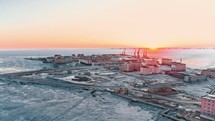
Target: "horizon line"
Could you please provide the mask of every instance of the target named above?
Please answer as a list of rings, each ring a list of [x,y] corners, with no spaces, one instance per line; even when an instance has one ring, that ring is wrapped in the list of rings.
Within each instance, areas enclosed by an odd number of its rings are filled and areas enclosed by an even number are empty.
[[[93,48],[95,47],[89,48],[91,47],[87,48],[83,48],[81,47],[79,48],[22,48],[6,49],[1,49],[0,47],[0,51],[12,51],[19,50],[17,51],[21,50],[19,51],[26,50],[63,50],[78,49],[139,49],[137,48],[144,49],[215,49],[215,47],[165,47],[157,48],[141,47],[103,47]]]

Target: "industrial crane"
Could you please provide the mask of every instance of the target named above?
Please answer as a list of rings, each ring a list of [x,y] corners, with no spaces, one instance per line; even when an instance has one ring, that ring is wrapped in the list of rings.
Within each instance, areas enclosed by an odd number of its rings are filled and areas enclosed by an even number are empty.
[[[147,58],[148,49],[146,48],[144,48],[143,51],[143,58]]]
[[[140,58],[140,50],[142,49],[138,48],[137,53],[137,58]]]
[[[135,47],[134,49],[134,57],[136,57],[136,51],[137,51]]]
[[[143,51],[143,56],[141,57],[146,58],[147,58],[147,54],[148,50],[147,48],[137,48],[139,49],[135,48],[134,49],[134,57],[140,58],[141,56],[140,55],[140,51]]]
[[[126,55],[126,48],[123,48],[122,55]]]

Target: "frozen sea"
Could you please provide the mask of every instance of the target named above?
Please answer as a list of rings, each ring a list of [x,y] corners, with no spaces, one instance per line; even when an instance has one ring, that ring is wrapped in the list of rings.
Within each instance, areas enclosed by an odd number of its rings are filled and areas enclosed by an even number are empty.
[[[74,89],[66,89],[47,86],[37,85],[20,85],[0,82],[0,120],[3,121],[132,121],[170,121],[170,120],[159,116],[158,114],[162,109],[144,104],[136,103],[130,101],[122,98],[117,97],[108,93],[96,92],[96,97],[91,95],[90,91]],[[0,51],[0,73],[6,73],[30,70],[34,70],[39,69],[50,66],[37,61],[24,60],[25,57],[47,56],[51,56],[55,54],[69,55],[74,54],[82,53],[87,54],[102,54],[109,53],[118,54],[122,51],[118,49],[52,49],[50,50],[3,50]],[[181,58],[183,62],[188,64],[187,66],[191,68],[198,69],[202,69],[211,67],[215,67],[215,50],[211,49],[195,49],[185,50],[179,49],[175,50],[172,49],[168,50],[157,50],[149,51],[149,55],[155,57],[168,57],[172,58],[176,61],[180,61]],[[127,50],[127,53],[132,53],[132,50]]]

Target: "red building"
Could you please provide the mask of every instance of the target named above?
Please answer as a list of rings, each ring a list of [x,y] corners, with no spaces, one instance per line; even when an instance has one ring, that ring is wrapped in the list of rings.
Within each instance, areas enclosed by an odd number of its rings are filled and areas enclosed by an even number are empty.
[[[210,121],[215,121],[215,95],[206,95],[205,97],[204,95],[201,99],[201,114],[200,116],[205,119],[212,120]]]

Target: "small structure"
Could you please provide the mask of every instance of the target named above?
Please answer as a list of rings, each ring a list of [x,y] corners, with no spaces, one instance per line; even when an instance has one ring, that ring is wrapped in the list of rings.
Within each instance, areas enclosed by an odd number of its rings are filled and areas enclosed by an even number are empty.
[[[184,76],[190,76],[188,74],[180,73],[170,71],[166,71],[165,74],[169,75],[176,78],[183,79],[186,77]]]
[[[79,59],[79,62],[82,64],[90,66],[92,65],[92,60],[90,59]]]
[[[46,60],[47,63],[53,63],[54,62],[54,58],[52,57],[47,57]]]
[[[171,66],[161,65],[159,66],[161,67],[159,67],[161,71],[162,74],[162,71],[164,75],[166,72],[170,72],[171,70]]]
[[[166,65],[171,66],[172,64],[172,59],[167,58],[163,58],[162,57],[161,62],[162,65]]]
[[[53,63],[56,64],[62,64],[71,63],[75,61],[75,59],[71,56],[67,56],[55,55],[55,57]]]
[[[176,62],[172,62],[171,69],[172,71],[181,72],[186,71],[186,64]]]
[[[84,72],[83,75],[90,76],[91,76],[91,73],[89,72]]]
[[[150,94],[142,92],[142,91],[133,90],[129,90],[129,94],[130,94],[135,97],[142,98],[144,97],[145,98],[151,99],[152,97]]]
[[[54,58],[59,59],[63,58],[62,57],[62,55],[58,54],[54,55]]]
[[[204,75],[205,75],[211,78],[215,78],[215,69],[214,68],[210,69],[202,70],[201,74]]]
[[[91,79],[87,77],[81,76],[74,76],[76,77],[71,80],[76,81],[91,81]]]
[[[201,112],[200,117],[206,119],[213,121],[215,121],[215,95],[205,95],[207,96],[203,96],[201,99]]]
[[[119,61],[117,62],[118,61],[114,62],[107,62],[105,63],[105,67],[112,70],[119,70],[123,67],[123,63]]]
[[[128,89],[124,88],[120,88],[114,91],[117,93],[120,94],[128,94]]]
[[[78,54],[77,57],[84,57],[84,54]]]
[[[201,81],[207,81],[207,77],[203,75],[188,75],[190,76],[185,76],[184,78],[184,82],[193,83]]]
[[[110,61],[111,60],[113,62],[118,62],[122,61],[122,59],[118,57],[111,57]]]
[[[63,59],[62,55],[58,54],[53,56],[55,57],[54,58],[53,63],[56,64],[62,64],[64,62]]]
[[[175,94],[178,92],[171,87],[173,86],[165,83],[157,83],[159,84],[155,84],[150,86],[149,85],[148,92],[153,93],[159,94],[162,95],[168,95]]]

